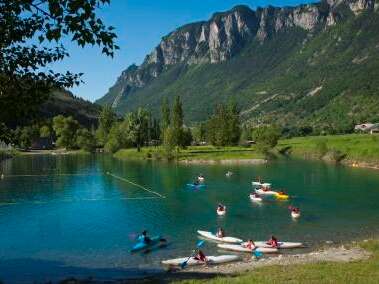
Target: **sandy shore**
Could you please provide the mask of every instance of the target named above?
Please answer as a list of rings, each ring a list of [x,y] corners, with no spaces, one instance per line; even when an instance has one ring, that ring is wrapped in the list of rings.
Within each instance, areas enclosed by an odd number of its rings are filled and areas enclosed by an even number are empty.
[[[192,267],[182,271],[178,271],[177,273],[197,272],[215,274],[234,274],[252,271],[259,267],[277,265],[287,265],[326,262],[348,262],[368,259],[371,254],[363,249],[355,247],[351,248],[347,248],[343,246],[338,247],[328,248],[309,253],[289,255],[280,255],[272,257],[264,258],[258,260],[250,258],[250,259],[223,265],[215,266],[210,265],[206,266]]]
[[[61,282],[65,284],[100,283],[161,283],[169,283],[173,281],[196,279],[209,279],[221,276],[230,276],[237,275],[241,273],[251,272],[260,267],[278,265],[285,266],[289,265],[328,262],[340,262],[344,263],[369,259],[371,255],[369,252],[356,246],[346,247],[342,245],[338,247],[327,247],[313,252],[291,255],[287,254],[275,256],[265,257],[258,260],[245,255],[243,260],[227,264],[219,265],[207,265],[188,267],[183,270],[177,267],[168,267],[166,272],[164,272],[148,276],[132,279],[128,278],[103,281],[92,278],[86,279],[67,279]]]
[[[198,165],[196,164],[212,165],[217,164],[226,165],[243,164],[247,164],[258,165],[267,163],[267,160],[263,159],[224,159],[220,160],[206,159],[186,159],[184,160],[179,160],[179,163],[185,164],[189,164],[189,165],[193,164]]]

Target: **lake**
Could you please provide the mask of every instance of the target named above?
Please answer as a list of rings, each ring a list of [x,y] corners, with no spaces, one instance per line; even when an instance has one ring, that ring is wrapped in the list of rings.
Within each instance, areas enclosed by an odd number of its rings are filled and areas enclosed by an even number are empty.
[[[222,166],[218,165],[182,165],[174,163],[137,161],[120,161],[106,155],[79,155],[75,156],[31,155],[18,157],[0,163],[0,172],[4,172],[5,178],[0,183],[0,279],[6,282],[54,281],[72,276],[85,278],[91,276],[101,279],[139,276],[146,272],[151,274],[160,270],[159,260],[191,254],[197,240],[196,229],[215,231],[221,225],[229,235],[245,239],[266,240],[272,233],[282,240],[305,242],[312,250],[326,241],[340,242],[374,236],[378,233],[379,213],[379,171],[344,167],[315,162],[282,159],[263,165]],[[252,189],[251,181],[258,176],[273,184],[273,188],[284,188],[294,198],[289,201],[268,200],[260,205],[250,202],[249,195]],[[170,242],[166,248],[145,254],[131,255],[128,251],[135,242],[136,235],[145,229],[152,235],[161,234]],[[200,172],[205,176],[207,188],[194,191],[186,187]],[[302,217],[296,221],[291,219],[288,209],[289,204],[302,208]],[[217,216],[215,210],[218,202],[224,203],[228,210],[226,216]],[[203,249],[207,254],[220,254],[215,245],[207,242]],[[229,178],[224,175],[229,169],[235,174]],[[142,188],[146,188],[166,197],[162,198]]]

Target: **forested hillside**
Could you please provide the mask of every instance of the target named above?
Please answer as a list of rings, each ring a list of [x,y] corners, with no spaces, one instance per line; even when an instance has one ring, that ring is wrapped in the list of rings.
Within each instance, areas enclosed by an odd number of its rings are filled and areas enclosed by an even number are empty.
[[[98,103],[112,105],[117,112],[122,114],[126,111],[133,110],[140,106],[146,106],[158,117],[160,104],[165,96],[171,101],[176,95],[180,95],[186,112],[185,121],[188,123],[207,119],[212,112],[215,104],[233,99],[237,102],[242,111],[241,116],[243,120],[255,124],[278,122],[281,126],[296,127],[316,126],[320,131],[343,132],[357,122],[378,120],[379,106],[379,20],[378,3],[366,0],[360,1],[345,0],[336,2],[330,1],[296,7],[277,8],[269,7],[254,11],[245,6],[239,6],[227,12],[215,14],[209,21],[191,24],[178,29],[164,38],[157,48],[149,55],[141,66],[132,66],[125,70],[116,83]]]

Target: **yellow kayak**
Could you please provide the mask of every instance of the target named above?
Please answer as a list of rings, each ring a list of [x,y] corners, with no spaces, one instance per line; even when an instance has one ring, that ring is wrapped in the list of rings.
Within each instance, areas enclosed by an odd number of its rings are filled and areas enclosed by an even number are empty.
[[[275,195],[277,199],[280,199],[284,200],[289,199],[289,195],[277,193],[276,195]]]

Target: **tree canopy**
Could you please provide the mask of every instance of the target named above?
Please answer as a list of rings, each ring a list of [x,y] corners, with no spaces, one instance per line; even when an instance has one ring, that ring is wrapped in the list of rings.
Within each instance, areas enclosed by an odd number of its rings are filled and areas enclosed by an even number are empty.
[[[75,74],[69,71],[65,73],[58,73],[48,69],[50,64],[62,60],[69,55],[63,44],[63,39],[68,39],[82,47],[89,45],[98,45],[103,53],[108,56],[113,56],[115,50],[119,48],[115,43],[116,35],[113,27],[105,25],[97,15],[96,10],[104,5],[109,4],[110,0],[11,0],[0,0],[0,110],[0,122],[9,123],[18,119],[27,118],[42,102],[46,100],[52,89],[70,87],[81,82],[81,74]]]

